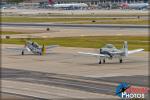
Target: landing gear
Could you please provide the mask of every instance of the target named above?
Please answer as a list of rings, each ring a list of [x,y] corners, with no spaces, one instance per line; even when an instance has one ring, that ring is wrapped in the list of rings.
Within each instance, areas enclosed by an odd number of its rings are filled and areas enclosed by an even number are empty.
[[[103,59],[103,63],[105,63],[105,59]]]
[[[39,53],[39,55],[42,55],[42,53]]]
[[[21,54],[24,55],[24,51],[23,50]]]
[[[124,60],[120,59],[120,63],[124,62],[122,61]]]
[[[100,59],[99,62],[100,65],[102,63]]]
[[[102,60],[102,62],[100,58],[99,63],[99,64],[103,64],[102,63],[103,60],[103,63],[105,63],[105,59]]]

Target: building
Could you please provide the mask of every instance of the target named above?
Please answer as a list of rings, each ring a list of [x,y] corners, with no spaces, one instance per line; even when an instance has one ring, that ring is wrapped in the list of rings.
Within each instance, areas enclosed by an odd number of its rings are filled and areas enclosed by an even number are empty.
[[[115,3],[126,2],[130,3],[143,2],[147,3],[149,1],[147,0],[51,0],[54,2],[59,4],[62,3],[70,3],[74,2],[81,3],[86,3],[90,5],[96,5],[102,3],[110,2],[111,3]],[[47,2],[50,0],[24,0],[25,3],[36,3],[43,2]],[[2,0],[2,2],[9,1],[7,0]]]
[[[114,3],[121,2],[126,2],[130,3],[139,2],[148,2],[148,0],[51,0],[58,3],[69,3],[73,2],[86,3],[90,3],[94,4],[106,2],[116,2]],[[24,1],[30,3],[34,3],[37,2],[35,3],[40,2],[48,2],[48,0],[26,0]],[[6,0],[4,0],[4,1],[5,1]]]
[[[82,3],[86,3],[90,5],[96,5],[102,3],[110,2],[111,3],[115,3],[126,2],[131,3],[142,2],[146,2],[147,4],[148,0],[51,0],[54,2],[59,4],[62,3],[70,3],[75,2]],[[34,3],[37,2],[35,3],[40,2],[47,2],[50,0],[26,0],[24,1],[30,3]]]
[[[90,5],[97,5],[101,3],[107,3],[108,2],[113,3],[117,3],[126,2],[130,3],[143,2],[148,2],[148,0],[55,0],[55,2],[60,3],[67,3],[71,2],[69,3],[73,2],[86,3]]]

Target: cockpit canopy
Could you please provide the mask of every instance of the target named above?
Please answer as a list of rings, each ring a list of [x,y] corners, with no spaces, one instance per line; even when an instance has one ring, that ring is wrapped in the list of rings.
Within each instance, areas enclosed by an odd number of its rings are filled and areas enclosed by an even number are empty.
[[[109,48],[109,49],[113,48],[117,48],[113,45],[111,44],[107,44],[103,47],[105,48]]]
[[[33,47],[38,48],[39,48],[39,47],[38,43],[34,42],[32,42]]]
[[[39,48],[39,46],[37,42],[28,41],[25,43],[33,46],[33,47],[38,48]]]
[[[110,52],[119,52],[121,50],[119,50],[112,44],[107,44],[102,48],[100,49],[102,53],[102,51],[105,52],[103,51]]]

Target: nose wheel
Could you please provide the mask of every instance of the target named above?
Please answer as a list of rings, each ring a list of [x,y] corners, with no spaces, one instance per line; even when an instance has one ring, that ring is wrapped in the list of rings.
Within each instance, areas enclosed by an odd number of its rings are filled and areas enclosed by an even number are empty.
[[[102,63],[100,59],[99,62],[100,65]]]
[[[120,63],[124,62],[122,61],[124,60],[120,59]]]
[[[99,64],[103,64],[102,63],[103,60],[103,63],[105,63],[105,59],[104,58],[101,62],[101,60],[99,60]]]
[[[24,55],[24,51],[23,50],[21,54]]]
[[[103,59],[103,63],[105,63],[105,59]]]
[[[42,53],[39,53],[39,55],[42,55]]]

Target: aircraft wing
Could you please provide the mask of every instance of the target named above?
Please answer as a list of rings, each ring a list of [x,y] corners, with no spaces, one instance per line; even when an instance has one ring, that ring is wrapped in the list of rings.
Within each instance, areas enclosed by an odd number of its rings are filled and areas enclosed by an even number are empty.
[[[6,48],[7,50],[20,51],[25,50],[30,51],[30,49],[28,48]]]
[[[79,54],[88,55],[99,57],[109,57],[106,55],[102,54],[92,53],[82,52],[78,52]]]
[[[60,46],[58,45],[49,45],[51,46],[46,46],[46,49],[49,49],[54,48]]]
[[[136,50],[132,50],[128,51],[128,54],[132,54],[137,53],[145,50],[143,49],[134,49]]]

